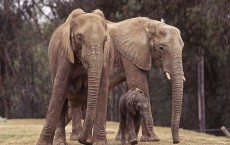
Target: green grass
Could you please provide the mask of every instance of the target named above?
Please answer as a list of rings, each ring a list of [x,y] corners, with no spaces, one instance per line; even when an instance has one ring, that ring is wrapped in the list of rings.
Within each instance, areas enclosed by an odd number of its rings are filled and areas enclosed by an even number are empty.
[[[0,123],[0,145],[34,145],[36,142],[39,136],[43,126],[44,120],[40,119],[13,119],[11,120],[7,120],[6,122]],[[181,140],[180,145],[230,145],[230,139],[229,139],[225,137],[219,137],[202,133],[195,132],[183,129],[180,129],[180,136]],[[161,139],[159,142],[147,143],[138,143],[141,145],[167,145],[172,144],[171,132],[170,128],[166,127],[155,127],[155,131],[160,138]],[[111,122],[107,122],[107,130],[109,131],[116,132],[113,134],[107,134],[108,143],[111,145],[119,145],[119,141],[115,141],[114,139],[117,132],[118,124],[119,123]],[[67,142],[71,145],[81,145],[77,142],[75,142],[69,141],[70,134],[71,130],[71,126],[69,125],[66,127],[67,131]]]

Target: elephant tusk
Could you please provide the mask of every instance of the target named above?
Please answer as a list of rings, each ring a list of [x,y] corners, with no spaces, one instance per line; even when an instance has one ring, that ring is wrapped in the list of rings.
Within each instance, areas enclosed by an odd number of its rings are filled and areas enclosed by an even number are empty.
[[[166,71],[166,76],[168,80],[171,80],[170,74],[167,72]]]
[[[186,80],[184,76],[183,75],[183,80],[185,83]]]

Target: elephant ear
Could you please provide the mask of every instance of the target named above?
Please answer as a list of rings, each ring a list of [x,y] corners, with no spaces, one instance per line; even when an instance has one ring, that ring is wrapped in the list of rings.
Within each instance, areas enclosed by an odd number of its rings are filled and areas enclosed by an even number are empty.
[[[74,63],[74,54],[73,49],[71,43],[71,21],[79,15],[82,14],[86,13],[81,9],[77,9],[73,11],[72,11],[63,25],[62,40],[62,46],[64,49],[66,53],[68,60],[72,63]]]
[[[104,44],[104,67],[106,67],[104,68],[109,67],[109,70],[112,71],[113,64],[114,58],[114,52],[113,48],[111,44],[111,39],[109,35],[108,34],[107,39]]]
[[[136,112],[134,104],[135,96],[132,92],[128,94],[126,101],[126,106],[128,110],[129,111],[134,115],[136,115]]]
[[[94,13],[100,16],[105,19],[105,17],[103,13],[100,9],[96,9],[91,12]]]
[[[152,62],[149,44],[148,43],[148,39],[147,34],[145,29],[142,25],[138,24],[130,24],[129,27],[126,27],[126,30],[120,30],[119,35],[117,42],[122,42],[118,44],[118,49],[121,54],[130,60],[137,66],[141,69],[146,70],[151,70]]]

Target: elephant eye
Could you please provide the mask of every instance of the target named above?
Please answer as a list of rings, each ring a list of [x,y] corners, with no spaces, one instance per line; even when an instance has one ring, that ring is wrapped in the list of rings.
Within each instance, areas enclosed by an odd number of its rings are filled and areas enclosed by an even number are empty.
[[[77,38],[80,43],[82,42],[82,38],[81,35],[77,35]]]
[[[165,49],[161,46],[160,45],[159,50],[163,51]]]

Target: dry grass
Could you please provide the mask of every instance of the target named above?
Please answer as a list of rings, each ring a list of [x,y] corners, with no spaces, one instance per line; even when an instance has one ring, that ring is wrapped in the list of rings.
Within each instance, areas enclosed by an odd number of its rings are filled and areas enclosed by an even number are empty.
[[[41,131],[44,120],[40,119],[12,119],[4,123],[0,123],[0,145],[34,145],[36,142],[38,138]],[[202,133],[199,133],[187,130],[181,129],[180,132],[181,141],[180,145],[230,145],[230,139],[223,137],[219,137]],[[171,133],[170,128],[164,127],[155,127],[155,131],[158,135],[162,141],[150,143],[138,143],[141,145],[165,145],[172,144]],[[110,145],[119,145],[119,142],[114,140],[117,130],[118,126],[118,123],[111,122],[107,122],[107,130],[116,132],[115,133],[115,134],[107,134],[108,141]],[[69,124],[67,127],[67,142],[71,145],[81,145],[77,142],[73,142],[69,141],[70,131],[71,131],[71,127]]]

